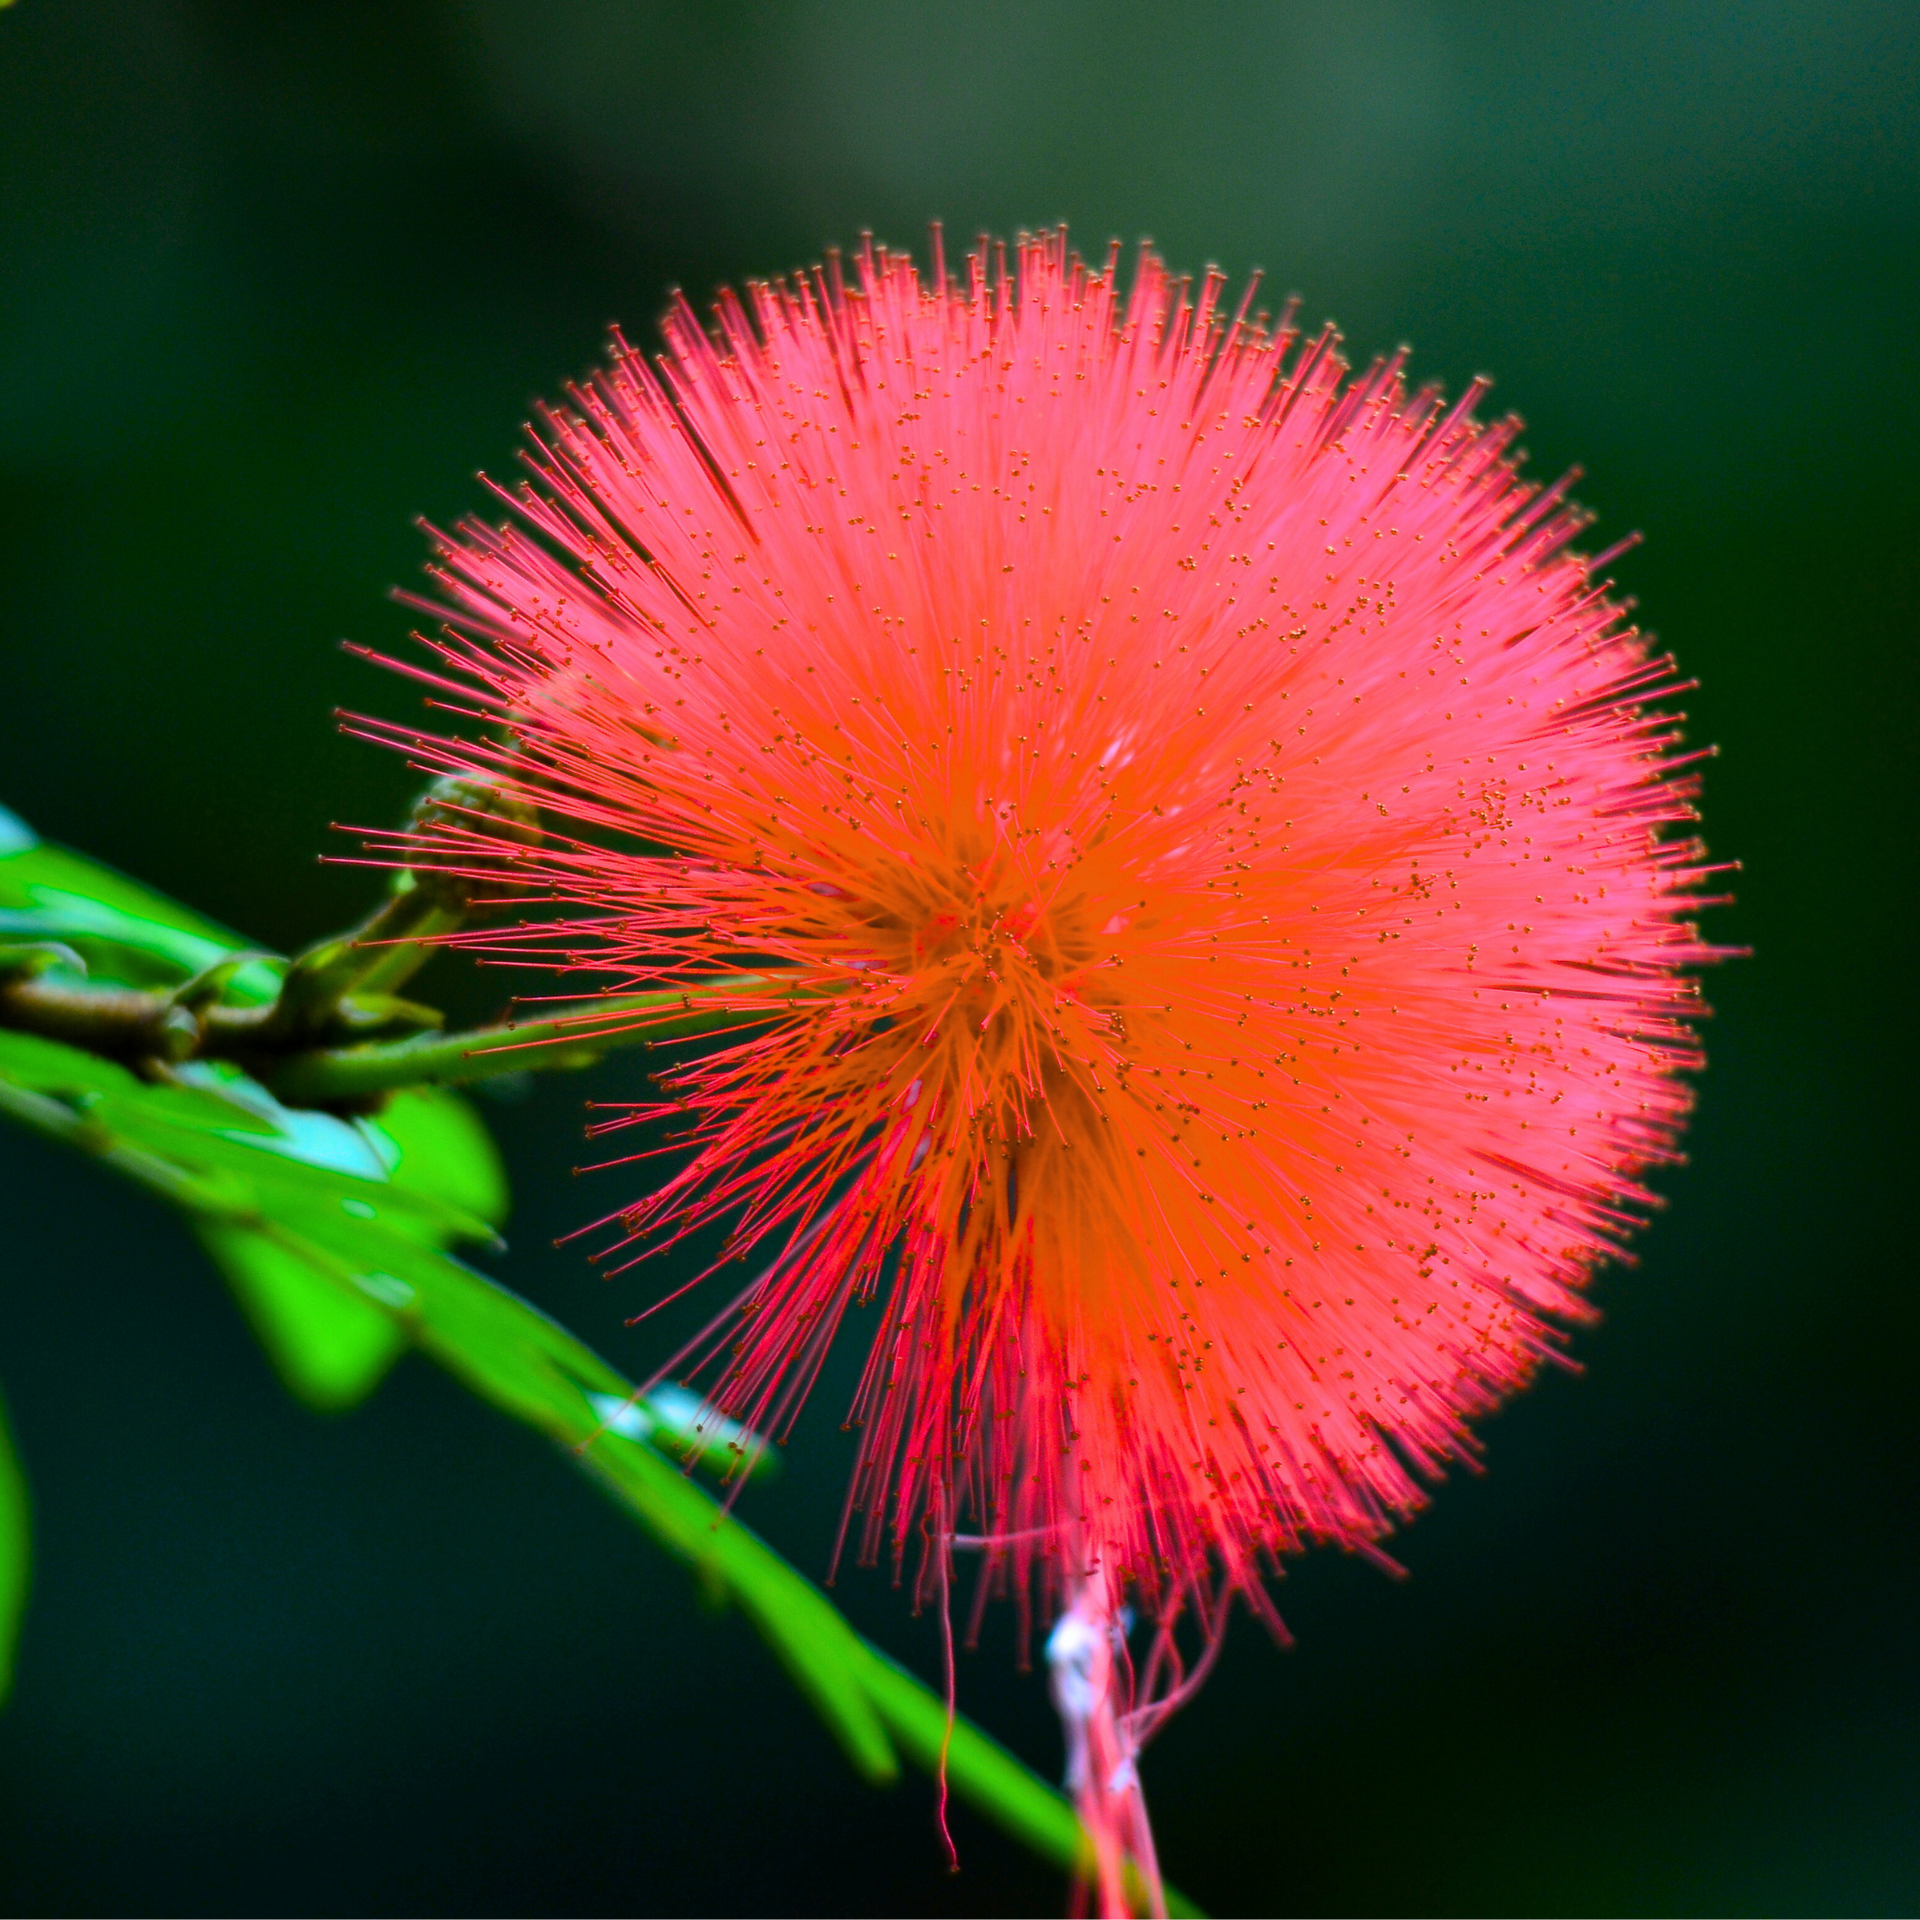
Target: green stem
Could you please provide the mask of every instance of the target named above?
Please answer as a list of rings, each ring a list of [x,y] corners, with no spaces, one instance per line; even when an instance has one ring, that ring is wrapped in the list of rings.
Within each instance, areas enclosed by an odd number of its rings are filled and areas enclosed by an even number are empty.
[[[278,1098],[290,1105],[319,1105],[355,1099],[421,1082],[459,1084],[514,1071],[568,1069],[589,1065],[614,1048],[745,1026],[778,1017],[792,1001],[768,999],[764,1007],[699,1005],[689,989],[673,988],[582,1002],[537,1019],[446,1035],[424,1034],[395,1042],[310,1051],[294,1055],[261,1076]],[[777,975],[741,974],[702,982],[700,994],[753,995],[778,986]]]
[[[39,977],[0,978],[0,1027],[26,1031],[120,1061],[155,1058],[178,1060],[196,1049],[199,1025],[192,1013],[176,1006],[170,995],[130,988],[65,985]]]

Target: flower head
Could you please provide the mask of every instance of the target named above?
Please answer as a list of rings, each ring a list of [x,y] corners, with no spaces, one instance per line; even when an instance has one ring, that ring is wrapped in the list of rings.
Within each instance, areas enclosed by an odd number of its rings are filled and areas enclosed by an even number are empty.
[[[1046,234],[924,278],[898,253],[721,298],[714,334],[678,304],[657,367],[617,340],[611,364],[541,422],[509,527],[466,523],[440,543],[447,668],[501,730],[499,745],[407,742],[444,769],[484,771],[572,828],[533,847],[476,819],[463,854],[508,896],[569,901],[574,917],[490,939],[738,1011],[740,1031],[660,1078],[691,1153],[622,1223],[657,1244],[724,1220],[728,1254],[766,1262],[713,1336],[714,1397],[733,1416],[777,1428],[794,1412],[850,1306],[874,1302],[854,1497],[869,1555],[967,1515],[1016,1568],[1068,1538],[1162,1602],[1216,1567],[1257,1600],[1262,1567],[1315,1540],[1369,1548],[1472,1443],[1468,1424],[1555,1354],[1593,1266],[1615,1250],[1686,1111],[1701,855],[1673,719],[1651,704],[1673,681],[1570,545],[1582,516],[1516,477],[1516,425],[1405,387],[1398,355],[1351,379],[1329,334],[1306,342],[1143,259],[1129,290]]]

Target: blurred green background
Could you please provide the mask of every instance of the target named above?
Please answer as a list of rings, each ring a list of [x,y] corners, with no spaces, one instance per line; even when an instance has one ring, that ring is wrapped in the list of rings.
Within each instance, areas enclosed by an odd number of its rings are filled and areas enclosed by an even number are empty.
[[[896,243],[1067,219],[1084,247],[1150,234],[1179,266],[1264,267],[1366,355],[1410,339],[1426,376],[1495,372],[1544,471],[1583,461],[1602,540],[1646,529],[1620,578],[1693,673],[1692,737],[1716,742],[1707,831],[1747,868],[1713,931],[1756,955],[1720,972],[1692,1152],[1636,1267],[1605,1276],[1584,1379],[1554,1377],[1488,1426],[1490,1472],[1454,1481],[1400,1544],[1405,1586],[1333,1554],[1296,1566],[1280,1590],[1297,1652],[1238,1624],[1219,1673],[1148,1759],[1164,1861],[1216,1912],[1905,1913],[1920,1905],[1912,999],[1905,978],[1914,870],[1920,23],[1909,4],[1784,0],[1470,6],[1461,0],[1139,5],[535,0],[24,0],[0,16],[0,539],[5,549],[0,795],[36,824],[283,948],[346,922],[368,896],[329,823],[393,820],[411,777],[333,727],[336,706],[409,713],[414,697],[336,643],[398,644],[422,546],[409,521],[476,506],[475,466],[506,470],[529,402],[592,363],[609,320],[645,335],[667,290],[790,268],[869,227]],[[290,1402],[181,1228],[92,1169],[0,1137],[0,1369],[35,1492],[41,1557],[16,1699],[0,1720],[0,1910],[175,1912],[1058,1911],[1058,1880],[962,1814],[963,1876],[943,1874],[925,1781],[867,1793],[745,1626],[701,1611],[689,1583],[561,1463],[415,1360],[355,1414],[321,1421]],[[616,1176],[574,1181],[582,1097],[633,1093],[635,1066],[494,1107],[519,1194],[512,1252],[495,1268],[636,1374],[666,1336],[624,1326],[652,1279],[603,1282],[553,1238],[625,1197]],[[834,1379],[748,1517],[809,1572],[822,1571],[847,1458]],[[962,1670],[962,1704],[1052,1774],[1058,1734],[1000,1619]],[[862,1628],[931,1672],[934,1642],[881,1574],[848,1574],[837,1595]],[[441,964],[451,1005],[485,1013],[505,989]]]

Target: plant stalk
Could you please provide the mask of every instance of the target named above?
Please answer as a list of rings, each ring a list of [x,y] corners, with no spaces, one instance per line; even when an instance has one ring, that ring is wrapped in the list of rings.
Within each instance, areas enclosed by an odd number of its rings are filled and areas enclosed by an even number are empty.
[[[261,1077],[278,1098],[290,1105],[320,1105],[353,1100],[417,1083],[459,1084],[514,1071],[568,1069],[590,1065],[610,1049],[749,1025],[781,1016],[791,1000],[755,1006],[701,1004],[687,989],[673,988],[581,1002],[542,1017],[453,1034],[423,1034],[388,1043],[309,1051],[291,1056]],[[701,992],[756,993],[776,984],[773,975],[737,975],[703,984]]]
[[[1068,1606],[1055,1623],[1047,1644],[1051,1694],[1061,1718],[1067,1751],[1066,1781],[1093,1851],[1092,1887],[1102,1920],[1126,1920],[1137,1911],[1129,1896],[1131,1880],[1146,1896],[1146,1911],[1158,1920],[1166,1920],[1168,1908],[1138,1768],[1138,1747],[1124,1724],[1132,1687],[1116,1583],[1097,1559],[1090,1561],[1076,1532],[1067,1541],[1068,1566],[1077,1568]]]

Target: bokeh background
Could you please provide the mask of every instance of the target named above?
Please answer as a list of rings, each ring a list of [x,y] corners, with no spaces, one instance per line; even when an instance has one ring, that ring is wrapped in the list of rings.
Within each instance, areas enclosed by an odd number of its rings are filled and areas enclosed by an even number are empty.
[[[1489,1472],[1453,1481],[1403,1542],[1404,1586],[1333,1554],[1298,1565],[1281,1590],[1296,1652],[1239,1623],[1216,1679],[1149,1757],[1149,1786],[1171,1875],[1216,1912],[1881,1913],[1920,1906],[1912,999],[1920,298],[1920,18],[1904,0],[1362,0],[1309,3],[853,0],[23,0],[0,14],[0,796],[35,823],[284,948],[348,921],[367,897],[330,822],[386,823],[408,798],[406,770],[335,731],[335,707],[408,713],[413,696],[337,644],[398,645],[422,546],[410,522],[476,506],[475,467],[507,468],[530,401],[591,364],[610,320],[646,335],[668,289],[793,267],[832,243],[1069,221],[1085,246],[1150,234],[1180,266],[1262,267],[1367,354],[1409,339],[1427,376],[1495,372],[1542,470],[1583,461],[1603,540],[1644,527],[1620,579],[1694,673],[1692,737],[1716,742],[1707,829],[1746,869],[1714,932],[1755,952],[1720,973],[1693,1149],[1638,1265],[1605,1276],[1584,1379],[1554,1377],[1488,1426]],[[412,1361],[358,1412],[324,1421],[293,1405],[175,1223],[88,1167],[0,1138],[0,1369],[36,1494],[41,1559],[16,1699],[0,1720],[0,1911],[49,1912],[1058,1912],[1059,1880],[963,1813],[961,1878],[942,1873],[926,1781],[867,1792],[742,1622],[702,1611],[691,1585],[557,1458]],[[494,1108],[519,1195],[505,1277],[638,1373],[659,1336],[625,1327],[646,1282],[603,1282],[555,1238],[619,1196],[574,1178],[583,1095],[631,1092],[631,1065]],[[831,1380],[751,1519],[808,1571],[821,1572],[847,1455]],[[1058,1736],[1000,1621],[962,1669],[962,1704],[1051,1773]],[[837,1590],[862,1628],[931,1671],[931,1633],[875,1573]],[[502,990],[440,963],[451,1004],[482,1013]]]

